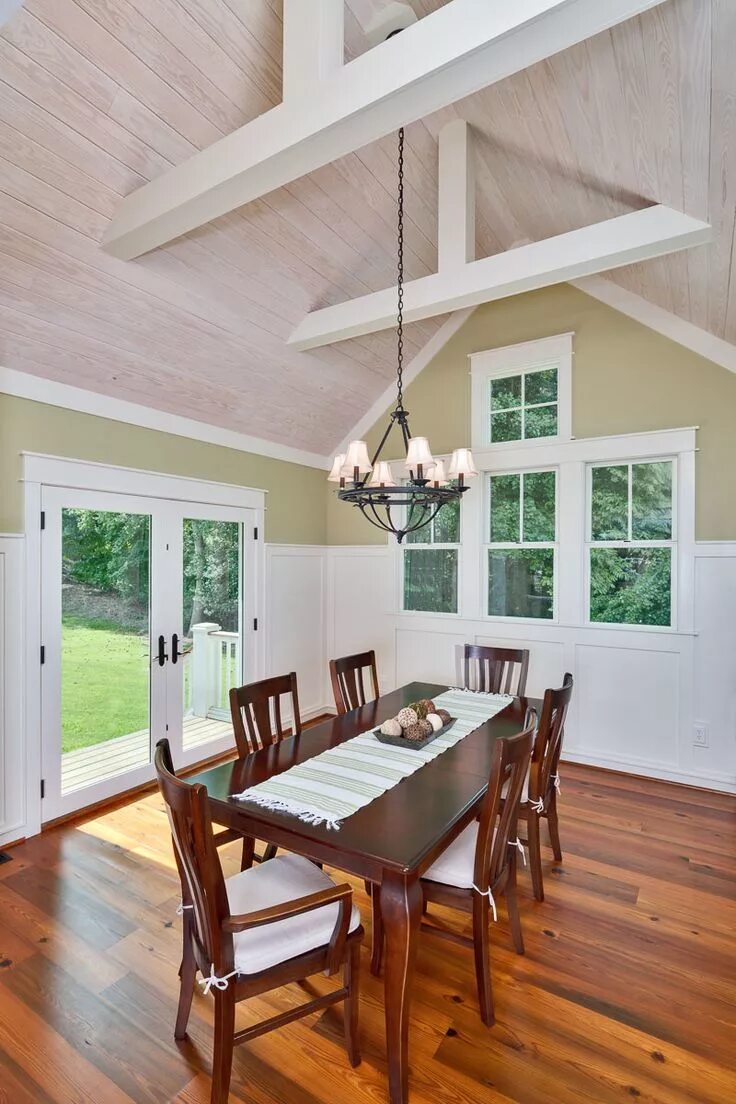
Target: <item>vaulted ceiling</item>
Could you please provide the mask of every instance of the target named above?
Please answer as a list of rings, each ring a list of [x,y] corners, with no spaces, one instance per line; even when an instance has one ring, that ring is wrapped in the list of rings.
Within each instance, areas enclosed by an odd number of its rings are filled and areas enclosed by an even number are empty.
[[[0,365],[326,455],[384,390],[394,371],[393,334],[384,332],[304,354],[285,347],[285,339],[307,311],[392,285],[395,269],[395,144],[392,135],[132,263],[103,254],[98,243],[122,196],[281,101],[281,0],[28,0],[0,32]],[[407,128],[407,267],[409,278],[431,273],[436,267],[437,130],[450,118],[464,116],[475,128],[477,164],[477,256],[493,254],[522,241],[541,239],[659,201],[710,221],[716,230],[714,244],[617,271],[611,276],[633,292],[736,344],[736,281],[732,282],[736,199],[736,4],[732,0],[669,0],[647,13]],[[346,56],[365,49],[363,32],[380,0],[347,0]],[[411,358],[444,320],[434,319],[408,327],[407,352]],[[420,18],[444,0],[412,0]]]

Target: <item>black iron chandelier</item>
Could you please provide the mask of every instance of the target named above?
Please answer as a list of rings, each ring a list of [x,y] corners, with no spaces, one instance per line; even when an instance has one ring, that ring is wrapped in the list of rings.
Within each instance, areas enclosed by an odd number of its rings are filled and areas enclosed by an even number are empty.
[[[397,320],[397,403],[375,454],[369,459],[366,442],[361,440],[351,441],[346,453],[335,456],[328,480],[339,484],[338,498],[358,508],[372,525],[395,535],[400,544],[405,535],[427,526],[446,503],[459,498],[468,488],[466,480],[478,474],[469,448],[460,448],[453,451],[447,474],[443,460],[434,460],[426,437],[412,437],[409,426],[409,414],[403,406],[403,295],[404,273],[403,241],[404,231],[404,127],[398,132],[398,251],[397,274],[398,305]],[[390,463],[381,459],[381,454],[395,425],[401,433],[406,454],[404,465],[408,477],[403,481],[395,479]]]

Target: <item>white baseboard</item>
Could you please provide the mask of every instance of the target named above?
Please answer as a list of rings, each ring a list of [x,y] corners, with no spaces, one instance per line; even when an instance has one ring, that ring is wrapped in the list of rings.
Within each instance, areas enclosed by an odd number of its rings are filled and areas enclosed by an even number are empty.
[[[641,776],[655,780],[665,781],[732,794],[736,794],[736,778],[718,773],[687,772],[647,761],[621,758],[614,756],[564,750],[562,761],[612,770]]]

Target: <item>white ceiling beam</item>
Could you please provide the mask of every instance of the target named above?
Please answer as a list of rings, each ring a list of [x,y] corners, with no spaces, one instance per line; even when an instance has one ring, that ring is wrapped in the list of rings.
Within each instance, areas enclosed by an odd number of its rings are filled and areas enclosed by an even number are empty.
[[[404,321],[408,323],[559,283],[566,282],[706,243],[711,240],[712,229],[708,224],[665,206],[657,205],[514,249],[406,283],[404,287]],[[307,350],[392,327],[396,317],[396,288],[390,288],[310,313],[291,334],[288,343],[300,350]]]
[[[312,84],[309,95],[289,99],[126,197],[107,230],[102,247],[121,259],[132,259],[388,134],[403,124],[410,123],[659,4],[664,0],[515,0],[514,4],[492,3],[487,0],[453,0],[405,30]],[[287,6],[286,14],[292,18],[301,6],[316,20],[321,0],[300,0]],[[326,53],[332,18],[316,36]],[[286,52],[292,59],[297,46],[289,45]]]
[[[445,125],[439,133],[438,244],[438,270],[442,272],[455,269],[475,260],[475,187],[472,136],[468,123],[462,119],[456,119]]]
[[[285,102],[299,104],[300,98],[311,95],[316,83],[334,75],[344,65],[344,22],[345,0],[283,0],[283,98]]]

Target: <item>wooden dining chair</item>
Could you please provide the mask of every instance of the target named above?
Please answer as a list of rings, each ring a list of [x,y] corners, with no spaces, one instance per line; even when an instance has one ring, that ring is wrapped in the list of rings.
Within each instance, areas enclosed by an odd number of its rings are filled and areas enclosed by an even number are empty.
[[[167,740],[157,743],[155,761],[159,787],[167,807],[177,867],[181,880],[183,919],[183,948],[175,1039],[185,1039],[197,972],[201,972],[205,995],[211,992],[215,1002],[213,1068],[211,1104],[228,1104],[233,1046],[344,1000],[344,1033],[349,1060],[354,1067],[360,1063],[358,1031],[359,957],[363,931],[349,884],[336,885],[330,877],[303,856],[288,854],[225,879],[214,842],[206,788],[181,782],[169,769],[171,758]],[[236,1003],[323,972],[332,975],[342,968],[344,981],[339,989],[236,1032],[234,1026]]]
[[[232,722],[239,756],[243,758],[256,751],[276,743],[288,735],[299,735],[302,730],[298,701],[297,678],[295,671],[287,675],[281,675],[259,681],[238,688],[232,687],[229,693]],[[281,709],[282,696],[291,697],[292,727],[284,727]],[[268,861],[276,855],[277,847],[273,844],[267,844],[262,855],[252,850],[252,859],[258,862]]]
[[[371,650],[330,661],[329,666],[334,699],[338,716],[366,704],[366,698],[363,671],[369,668],[373,687],[373,700],[380,697],[375,656],[375,652]]]
[[[517,856],[519,845],[516,835],[518,812],[532,748],[536,713],[531,708],[527,713],[524,730],[515,736],[496,740],[488,786],[480,814],[439,856],[424,874],[421,881],[425,904],[431,902],[471,913],[473,920],[472,939],[424,920],[421,929],[474,949],[475,968],[482,1022],[490,1027],[494,1021],[490,960],[490,916],[497,917],[497,900],[504,895],[515,948],[518,954],[525,952],[516,892]],[[380,908],[380,895],[374,895],[374,916]],[[372,970],[381,965],[375,961],[375,944]]]
[[[509,694],[520,697],[525,696],[529,659],[529,650],[466,644],[464,648],[464,686],[481,692]]]
[[[561,688],[546,690],[532,753],[528,779],[523,791],[518,818],[525,823],[534,896],[539,901],[544,900],[540,837],[540,821],[546,819],[554,857],[557,862],[562,861],[558,821],[557,798],[559,787],[559,764],[564,736],[564,727],[573,689],[573,675],[566,672]]]

